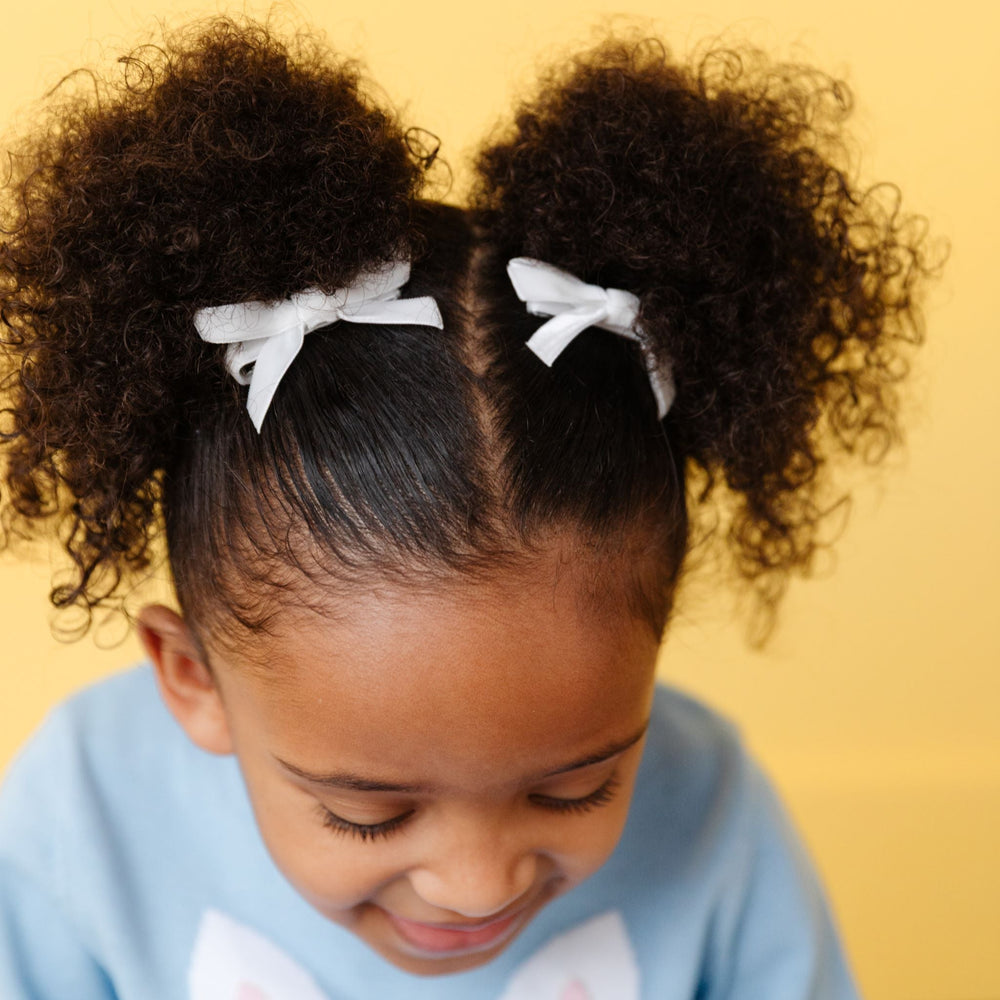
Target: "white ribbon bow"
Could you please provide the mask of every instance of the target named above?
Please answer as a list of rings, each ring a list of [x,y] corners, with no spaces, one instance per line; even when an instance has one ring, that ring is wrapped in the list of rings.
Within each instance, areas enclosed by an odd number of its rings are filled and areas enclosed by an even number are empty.
[[[351,285],[329,294],[313,288],[294,294],[290,298],[274,304],[255,301],[203,308],[195,313],[194,323],[201,339],[210,343],[229,343],[225,361],[228,372],[242,385],[249,385],[247,410],[258,433],[278,385],[302,347],[305,334],[338,321],[358,323],[420,325],[443,328],[443,322],[437,303],[432,297],[400,298],[400,289],[409,281],[410,265],[406,260],[392,263],[378,270],[361,273]]]
[[[532,315],[553,317],[535,331],[526,344],[546,365],[551,366],[564,349],[585,329],[595,326],[639,343],[661,421],[668,412],[677,392],[669,363],[659,361],[640,335],[636,323],[640,304],[637,296],[627,291],[588,284],[565,271],[538,260],[520,257],[509,261],[507,271],[516,293]]]

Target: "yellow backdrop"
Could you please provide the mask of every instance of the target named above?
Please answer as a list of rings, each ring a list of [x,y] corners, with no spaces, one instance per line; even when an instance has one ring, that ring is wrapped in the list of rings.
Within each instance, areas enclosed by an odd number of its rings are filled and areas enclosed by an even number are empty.
[[[993,297],[998,281],[992,252],[1000,226],[996,184],[1000,90],[993,65],[1000,6],[967,0],[924,6],[860,0],[806,6],[796,0],[700,0],[697,6],[632,0],[628,12],[649,19],[676,50],[729,26],[784,56],[807,58],[847,78],[859,96],[856,123],[866,178],[890,178],[953,244],[952,258],[928,308],[929,341],[919,363],[910,404],[908,450],[880,481],[861,480],[848,533],[838,550],[836,573],[793,589],[774,640],[763,654],[747,649],[729,597],[699,584],[689,594],[660,662],[663,675],[703,694],[736,718],[777,779],[823,870],[862,985],[873,1000],[953,1000],[1000,996],[1000,675],[1000,630],[995,627],[1000,540],[997,524],[1000,340]],[[460,178],[463,154],[510,105],[511,96],[545,54],[579,38],[618,6],[574,0],[508,0],[482,8],[465,0],[359,0],[355,7],[310,1],[298,5],[298,16],[324,28],[340,46],[365,57],[375,77],[412,120],[436,132]],[[50,639],[46,601],[49,567],[45,561],[16,562],[7,555],[0,560],[3,641],[0,677],[0,766],[63,693],[137,658],[134,640],[101,650],[90,639],[67,647]],[[217,9],[153,0],[34,1],[4,11],[0,65],[0,117],[5,122],[69,68],[99,58],[102,41],[114,50],[159,15],[178,16]],[[105,645],[120,638],[113,630],[98,636]]]

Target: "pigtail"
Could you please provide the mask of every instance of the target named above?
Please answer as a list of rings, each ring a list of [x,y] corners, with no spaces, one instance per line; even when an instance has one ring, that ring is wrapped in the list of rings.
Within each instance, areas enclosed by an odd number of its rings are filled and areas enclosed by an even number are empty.
[[[652,351],[672,365],[678,396],[663,426],[676,464],[687,477],[693,501],[705,501],[724,483],[736,503],[727,530],[737,569],[773,608],[790,572],[809,570],[825,515],[837,504],[824,477],[830,460],[839,450],[877,461],[898,438],[894,385],[905,369],[904,352],[921,338],[913,291],[930,270],[919,221],[899,213],[892,188],[857,189],[850,176],[841,127],[851,108],[845,86],[809,68],[770,64],[758,52],[711,51],[692,67],[673,63],[659,43],[612,40],[547,76],[535,97],[517,109],[513,127],[480,153],[476,208],[497,263],[515,255],[539,258],[598,285],[627,289],[641,297],[640,325]]]
[[[413,251],[411,202],[421,182],[421,165],[396,122],[367,98],[358,68],[305,38],[286,46],[262,27],[219,18],[190,28],[120,59],[117,75],[105,81],[85,73],[62,83],[42,125],[16,148],[3,197],[0,242],[0,314],[4,355],[2,516],[8,533],[31,534],[54,522],[75,569],[71,582],[52,591],[55,605],[91,608],[109,599],[123,578],[147,566],[157,528],[164,473],[172,469],[208,413],[226,412],[234,433],[245,433],[238,389],[221,367],[221,349],[201,342],[191,320],[201,306],[249,300],[277,300],[308,286],[341,288],[359,272]]]

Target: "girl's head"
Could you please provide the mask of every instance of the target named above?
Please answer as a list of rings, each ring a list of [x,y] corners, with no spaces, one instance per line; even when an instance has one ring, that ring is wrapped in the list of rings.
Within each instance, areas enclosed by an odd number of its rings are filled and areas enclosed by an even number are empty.
[[[168,705],[197,744],[212,752],[237,754],[263,840],[275,862],[294,887],[323,914],[350,929],[392,962],[414,973],[433,974],[472,968],[497,955],[544,904],[596,871],[613,850],[624,825],[650,710],[657,641],[646,623],[629,616],[594,615],[580,595],[590,593],[592,569],[554,549],[523,569],[496,574],[473,585],[457,576],[431,590],[388,586],[339,602],[333,618],[305,610],[282,616],[282,631],[255,637],[252,664],[235,650],[211,648],[211,674],[180,619],[164,608],[146,609],[140,623]]]
[[[721,488],[734,565],[772,608],[790,571],[808,570],[828,497],[823,472],[831,448],[881,453],[894,436],[892,383],[899,375],[898,344],[917,328],[910,292],[926,266],[906,219],[852,186],[836,131],[848,108],[843,90],[815,72],[721,51],[690,67],[674,64],[657,44],[610,41],[550,76],[505,132],[481,150],[467,209],[423,197],[436,150],[368,97],[356,67],[303,40],[292,51],[258,26],[216,20],[123,59],[119,79],[66,98],[16,152],[0,249],[0,308],[10,352],[4,514],[9,530],[54,519],[76,573],[52,594],[56,605],[90,608],[113,601],[165,538],[181,613],[149,608],[141,625],[171,708],[201,746],[239,755],[264,836],[279,865],[307,897],[404,967],[431,972],[476,965],[502,948],[527,913],[601,864],[620,833],[640,744],[655,656],[690,541],[689,517]],[[257,432],[245,413],[246,390],[225,372],[224,348],[201,341],[192,322],[199,308],[251,301],[278,302],[307,288],[342,290],[363,273],[403,258],[412,264],[404,296],[435,298],[444,328],[339,323],[308,336]],[[577,337],[549,369],[524,344],[541,323],[514,294],[505,266],[513,256],[535,257],[591,283],[636,294],[644,349],[672,368],[677,400],[661,421],[638,343],[594,328]],[[493,924],[441,949],[406,922]],[[389,793],[310,780],[300,772],[421,788]],[[325,850],[350,852],[349,864],[324,868]]]

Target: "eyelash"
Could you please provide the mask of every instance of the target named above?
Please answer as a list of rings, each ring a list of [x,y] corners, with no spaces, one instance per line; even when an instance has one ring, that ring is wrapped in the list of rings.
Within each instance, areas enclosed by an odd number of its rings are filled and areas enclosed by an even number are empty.
[[[405,823],[413,814],[414,810],[410,810],[386,821],[374,824],[357,824],[344,819],[321,805],[320,809],[324,826],[336,832],[349,834],[365,842],[373,841],[389,836]]]
[[[613,773],[604,783],[588,795],[574,799],[565,799],[555,798],[539,795],[534,795],[529,798],[533,803],[549,810],[565,814],[584,814],[607,804],[615,797],[619,784],[617,775]]]
[[[614,798],[619,786],[617,775],[613,774],[602,785],[587,795],[576,799],[562,799],[538,795],[530,796],[530,801],[537,806],[557,813],[581,815],[608,804]],[[336,832],[350,835],[366,843],[388,837],[406,823],[416,811],[412,809],[386,821],[375,824],[358,824],[344,819],[321,805],[320,809],[323,825]]]

